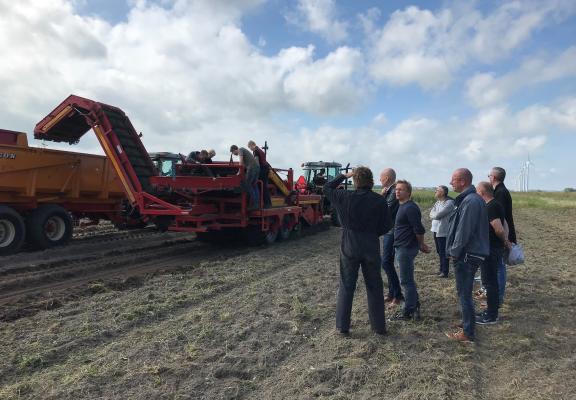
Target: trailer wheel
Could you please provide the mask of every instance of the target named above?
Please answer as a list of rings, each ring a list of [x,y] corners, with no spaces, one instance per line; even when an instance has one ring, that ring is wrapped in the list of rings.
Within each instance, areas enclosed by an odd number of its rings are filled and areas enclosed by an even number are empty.
[[[14,253],[18,251],[22,245],[24,241],[26,231],[24,222],[21,216],[11,208],[6,206],[0,206],[0,255],[6,255]]]
[[[65,244],[71,239],[73,227],[71,215],[65,209],[57,205],[44,205],[34,210],[27,218],[27,230],[28,234],[27,238],[30,244],[39,249],[46,249]]]

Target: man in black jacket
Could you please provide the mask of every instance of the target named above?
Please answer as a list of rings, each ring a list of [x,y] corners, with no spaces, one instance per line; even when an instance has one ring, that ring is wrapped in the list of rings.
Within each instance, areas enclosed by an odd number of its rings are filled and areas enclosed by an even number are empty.
[[[361,267],[365,283],[367,295],[369,317],[372,329],[377,334],[385,334],[385,317],[383,287],[380,269],[380,252],[379,237],[389,230],[392,224],[390,218],[386,201],[383,197],[373,192],[373,176],[371,170],[366,167],[359,167],[344,175],[340,174],[324,186],[324,193],[336,208],[338,212],[342,226],[342,233],[340,255],[340,278],[336,314],[336,328],[340,333],[345,335],[349,334],[352,305],[359,269]],[[337,188],[348,177],[353,177],[355,190],[351,191]]]
[[[494,189],[494,199],[503,207],[505,215],[505,220],[508,227],[508,240],[512,243],[517,243],[516,235],[512,211],[512,199],[510,193],[504,184],[506,173],[505,169],[498,167],[493,167],[489,175],[490,182]],[[507,275],[506,266],[503,259],[501,259],[498,269],[499,302],[502,306],[504,299]]]

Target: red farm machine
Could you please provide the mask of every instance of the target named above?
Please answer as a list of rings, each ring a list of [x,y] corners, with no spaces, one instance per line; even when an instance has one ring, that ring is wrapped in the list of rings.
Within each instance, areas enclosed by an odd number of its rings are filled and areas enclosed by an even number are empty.
[[[183,156],[170,153],[156,153],[151,157],[141,141],[141,135],[136,132],[129,119],[121,109],[95,101],[71,95],[35,126],[35,138],[50,141],[76,143],[86,133],[92,129],[119,178],[130,208],[130,214],[154,223],[160,230],[196,232],[199,238],[211,241],[220,241],[235,237],[242,236],[251,244],[270,243],[277,239],[286,239],[294,232],[298,232],[303,225],[316,225],[323,221],[322,196],[318,194],[297,192],[294,187],[293,170],[271,169],[269,177],[269,188],[272,200],[272,207],[248,211],[248,195],[240,190],[245,171],[238,162],[227,161],[204,164],[188,162]]]

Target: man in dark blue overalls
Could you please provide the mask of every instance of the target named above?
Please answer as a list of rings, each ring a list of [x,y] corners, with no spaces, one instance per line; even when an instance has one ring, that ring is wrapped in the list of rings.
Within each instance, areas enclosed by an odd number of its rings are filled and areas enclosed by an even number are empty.
[[[386,199],[372,191],[373,183],[373,176],[371,170],[366,167],[359,167],[344,175],[340,174],[324,185],[324,193],[337,210],[342,226],[342,234],[340,254],[340,278],[336,314],[336,328],[340,333],[345,335],[349,333],[353,299],[359,270],[361,267],[366,287],[369,317],[372,329],[377,335],[386,333],[383,287],[380,265],[380,248],[379,237],[389,230],[392,224],[389,214]],[[353,177],[355,191],[349,191],[338,187],[344,180]]]

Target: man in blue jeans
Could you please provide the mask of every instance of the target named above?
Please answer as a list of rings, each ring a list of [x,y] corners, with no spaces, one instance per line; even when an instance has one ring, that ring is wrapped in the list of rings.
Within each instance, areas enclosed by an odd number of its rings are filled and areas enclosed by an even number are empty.
[[[405,321],[413,319],[416,320],[420,318],[420,306],[419,297],[416,284],[414,277],[414,261],[419,251],[429,253],[430,249],[424,242],[425,229],[421,221],[421,213],[418,205],[411,200],[412,186],[408,181],[402,180],[396,182],[395,194],[399,204],[394,227],[394,237],[395,259],[399,267],[400,277],[400,283],[404,291],[405,297],[404,307],[402,311],[392,316],[389,321]]]
[[[455,192],[460,193],[455,200],[456,211],[451,216],[446,248],[448,254],[453,263],[457,289],[462,316],[462,328],[458,331],[445,334],[451,339],[461,342],[473,342],[475,335],[475,315],[472,295],[474,275],[489,254],[489,222],[485,202],[476,192],[475,188],[472,184],[472,174],[467,168],[461,168],[454,171],[450,182]]]
[[[382,253],[381,264],[382,268],[386,274],[388,282],[388,293],[384,301],[390,306],[397,306],[403,301],[404,297],[401,290],[400,281],[394,265],[395,258],[394,241],[394,225],[390,230],[383,235],[382,246]],[[385,168],[380,174],[380,181],[382,185],[382,189],[381,194],[386,200],[392,223],[395,220],[399,205],[398,199],[396,198],[395,189],[396,174],[394,169],[390,168]]]

